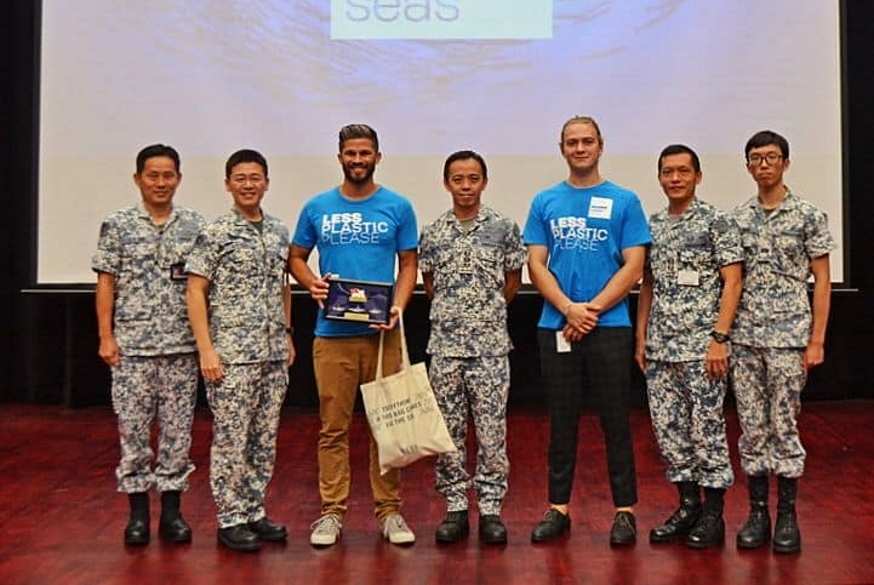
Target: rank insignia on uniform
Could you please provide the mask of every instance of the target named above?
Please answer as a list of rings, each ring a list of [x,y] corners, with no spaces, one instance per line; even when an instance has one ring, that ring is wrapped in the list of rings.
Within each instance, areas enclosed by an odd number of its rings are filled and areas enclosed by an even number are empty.
[[[352,321],[376,324],[385,324],[389,322],[391,304],[393,297],[393,283],[363,281],[335,278],[330,278],[329,283],[329,288],[327,300],[325,304],[325,318],[335,320]]]

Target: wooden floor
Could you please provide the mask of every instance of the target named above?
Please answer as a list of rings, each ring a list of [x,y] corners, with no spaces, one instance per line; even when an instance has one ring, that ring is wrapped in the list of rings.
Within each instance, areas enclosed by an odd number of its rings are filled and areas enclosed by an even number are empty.
[[[468,542],[438,547],[433,540],[433,527],[444,516],[443,502],[433,489],[433,460],[421,461],[408,468],[404,477],[405,516],[419,537],[413,548],[392,547],[381,539],[372,516],[364,457],[367,429],[359,416],[353,429],[353,494],[340,545],[319,551],[308,545],[309,524],[318,514],[315,450],[317,419],[315,413],[290,411],[283,413],[277,470],[268,499],[270,515],[288,525],[290,537],[288,545],[266,545],[259,554],[242,554],[220,549],[215,542],[214,508],[208,486],[209,412],[198,410],[192,456],[198,468],[182,506],[195,534],[191,545],[166,545],[154,539],[148,547],[129,550],[120,542],[127,509],[125,497],[115,491],[114,469],[118,451],[114,416],[109,408],[74,410],[52,407],[0,405],[0,584],[198,583],[453,584],[478,583],[512,584],[605,583],[809,584],[874,583],[874,402],[807,403],[800,422],[808,450],[808,470],[800,486],[799,513],[804,550],[796,556],[776,556],[767,549],[737,552],[733,537],[746,516],[746,488],[742,477],[726,497],[727,540],[723,548],[696,552],[678,544],[654,546],[647,543],[647,531],[671,513],[676,495],[664,478],[647,415],[636,411],[634,420],[640,499],[636,512],[641,539],[635,547],[611,551],[606,540],[612,515],[601,440],[595,417],[585,416],[581,426],[580,463],[571,508],[573,533],[559,542],[534,546],[529,541],[530,530],[545,510],[546,416],[538,410],[512,411],[509,420],[511,483],[503,514],[511,535],[506,548],[481,545],[473,532]],[[736,415],[728,413],[733,456],[737,434]],[[153,497],[153,533],[157,506]]]

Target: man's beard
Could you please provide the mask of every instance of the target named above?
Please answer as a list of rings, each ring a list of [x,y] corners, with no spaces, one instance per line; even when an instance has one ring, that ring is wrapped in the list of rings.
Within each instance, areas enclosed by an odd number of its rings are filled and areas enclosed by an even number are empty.
[[[366,171],[364,175],[360,177],[353,175],[353,166],[343,166],[343,171],[346,181],[356,184],[363,184],[369,182],[372,178],[375,172],[375,165],[363,167]]]

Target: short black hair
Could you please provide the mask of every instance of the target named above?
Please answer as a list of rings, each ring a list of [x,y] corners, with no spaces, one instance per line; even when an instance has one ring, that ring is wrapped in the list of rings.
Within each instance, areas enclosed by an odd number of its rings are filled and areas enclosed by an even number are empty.
[[[233,167],[242,163],[258,163],[262,168],[266,179],[268,176],[268,165],[265,157],[257,151],[250,149],[243,149],[235,152],[229,157],[226,163],[225,168],[226,179],[230,178]]]
[[[754,134],[747,142],[745,148],[745,157],[748,161],[750,151],[753,149],[771,145],[775,145],[779,147],[782,155],[785,160],[789,160],[789,144],[786,138],[776,132],[769,130],[763,130]]]
[[[482,178],[487,181],[487,167],[484,158],[477,152],[470,150],[461,150],[453,153],[448,156],[444,164],[443,171],[444,182],[449,180],[449,170],[452,163],[461,160],[475,159],[481,167],[482,171]]]
[[[658,158],[657,168],[660,173],[663,165],[663,159],[668,156],[680,154],[689,154],[692,160],[692,164],[695,172],[697,173],[701,172],[700,160],[696,152],[690,147],[683,144],[672,144],[665,147],[661,152]]]
[[[165,157],[170,158],[173,162],[177,173],[181,173],[181,166],[179,154],[173,147],[163,144],[154,144],[142,148],[137,155],[136,160],[136,174],[141,174],[144,169],[146,161],[151,158],[160,157]]]
[[[372,141],[375,151],[379,153],[379,142],[377,133],[371,126],[364,124],[348,124],[341,128],[338,135],[339,143],[338,148],[341,153],[346,140],[365,138]]]

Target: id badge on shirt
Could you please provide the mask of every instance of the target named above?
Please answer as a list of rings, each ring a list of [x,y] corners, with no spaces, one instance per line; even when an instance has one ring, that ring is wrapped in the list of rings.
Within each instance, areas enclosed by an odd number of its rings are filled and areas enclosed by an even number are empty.
[[[678,271],[677,284],[683,286],[699,286],[699,275],[698,271],[694,270],[689,270],[687,269]]]

